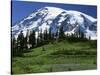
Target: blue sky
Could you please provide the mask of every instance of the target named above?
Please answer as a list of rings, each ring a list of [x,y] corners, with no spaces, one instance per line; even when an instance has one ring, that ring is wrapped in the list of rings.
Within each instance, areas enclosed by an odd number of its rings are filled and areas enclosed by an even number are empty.
[[[12,25],[21,20],[25,17],[32,13],[33,12],[41,8],[46,6],[50,6],[62,8],[68,10],[76,10],[87,14],[93,17],[97,17],[97,7],[96,6],[84,5],[80,5],[66,4],[54,3],[50,3],[36,2],[21,1],[15,1],[13,0],[12,3]]]

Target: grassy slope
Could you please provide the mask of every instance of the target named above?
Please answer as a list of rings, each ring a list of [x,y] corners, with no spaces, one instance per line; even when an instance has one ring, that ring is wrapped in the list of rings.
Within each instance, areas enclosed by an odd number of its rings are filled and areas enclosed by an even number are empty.
[[[67,50],[74,50],[76,53],[78,50],[82,50],[90,52],[96,52],[96,48],[92,48],[89,44],[89,42],[82,42],[70,43],[65,41],[64,43],[64,41],[62,42],[51,44],[51,43],[47,45],[42,46],[37,48],[32,49],[32,51],[27,53],[24,53],[22,57],[15,57],[13,58],[12,67],[13,73],[29,73],[44,72],[60,71],[64,71],[79,70],[94,69],[96,69],[96,55],[91,55],[93,54],[87,55],[73,55],[63,54],[64,52],[62,51],[66,51],[67,53]]]

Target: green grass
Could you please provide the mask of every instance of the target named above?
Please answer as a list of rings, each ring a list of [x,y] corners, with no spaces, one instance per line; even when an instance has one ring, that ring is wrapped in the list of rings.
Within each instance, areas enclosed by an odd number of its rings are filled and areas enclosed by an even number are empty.
[[[88,41],[80,42],[72,42],[72,43],[65,41],[61,41],[63,42],[56,42],[52,44],[50,43],[46,45],[32,49],[32,50],[29,51],[31,52],[24,53],[22,57],[13,57],[12,60],[12,70],[13,74],[17,74],[32,73],[45,72],[49,72],[66,71],[70,71],[81,70],[96,69],[96,48],[92,47]]]

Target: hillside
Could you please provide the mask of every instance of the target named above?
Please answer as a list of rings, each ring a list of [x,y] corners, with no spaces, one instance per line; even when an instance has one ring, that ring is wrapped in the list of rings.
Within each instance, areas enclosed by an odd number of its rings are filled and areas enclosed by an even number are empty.
[[[39,47],[31,49],[28,50],[28,52],[24,52],[21,56],[12,57],[12,73],[17,74],[30,73],[47,72],[68,71],[83,70],[94,69],[98,68],[96,66],[96,58],[97,60],[96,55],[97,53],[96,49],[94,42],[95,41],[85,41],[71,42],[64,40],[63,41],[57,42],[52,42],[54,43],[50,42],[49,44],[43,45]]]

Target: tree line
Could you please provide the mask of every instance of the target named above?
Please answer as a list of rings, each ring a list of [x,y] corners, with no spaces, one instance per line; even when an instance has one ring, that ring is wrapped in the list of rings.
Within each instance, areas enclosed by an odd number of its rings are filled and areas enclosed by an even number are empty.
[[[41,46],[45,44],[47,44],[51,42],[51,43],[58,42],[64,40],[66,40],[72,42],[87,40],[84,34],[84,33],[81,32],[79,28],[79,31],[75,33],[70,35],[68,34],[65,35],[64,32],[63,27],[59,27],[56,32],[52,32],[50,27],[49,32],[46,28],[44,32],[41,31],[43,30],[37,31],[33,30],[31,31],[27,30],[26,36],[24,36],[23,31],[21,31],[17,38],[13,37],[11,39],[11,43],[12,47],[11,45],[12,53],[13,56],[19,55],[18,56],[22,55],[23,51],[24,52],[30,51],[28,49],[36,48],[37,47]]]

